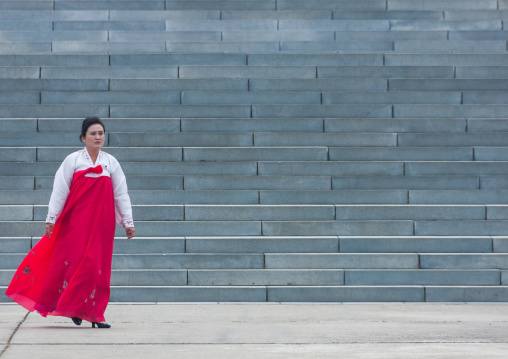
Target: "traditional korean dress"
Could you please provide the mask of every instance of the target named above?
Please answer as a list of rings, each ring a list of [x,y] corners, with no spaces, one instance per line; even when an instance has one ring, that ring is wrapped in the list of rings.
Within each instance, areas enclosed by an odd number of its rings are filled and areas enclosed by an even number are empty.
[[[56,173],[46,223],[55,223],[51,237],[44,235],[27,255],[17,270],[5,294],[30,311],[37,311],[44,317],[48,315],[71,317],[78,317],[91,322],[105,322],[104,314],[110,297],[111,266],[115,228],[115,221],[124,227],[133,227],[131,204],[127,189],[126,179],[118,161],[112,156],[101,150],[94,165],[86,148],[71,154],[65,159]]]

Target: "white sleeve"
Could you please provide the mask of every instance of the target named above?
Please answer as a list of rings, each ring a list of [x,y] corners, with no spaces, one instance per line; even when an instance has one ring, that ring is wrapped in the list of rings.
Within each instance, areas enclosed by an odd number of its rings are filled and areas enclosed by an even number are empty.
[[[55,174],[53,189],[49,204],[47,217],[45,223],[55,223],[57,218],[62,211],[69,193],[75,169],[75,154],[68,155]]]
[[[111,162],[113,168],[110,174],[114,193],[115,211],[116,222],[120,225],[125,228],[130,227],[134,227],[131,204],[130,198],[128,194],[128,191],[126,179],[120,165],[117,160],[113,158]]]

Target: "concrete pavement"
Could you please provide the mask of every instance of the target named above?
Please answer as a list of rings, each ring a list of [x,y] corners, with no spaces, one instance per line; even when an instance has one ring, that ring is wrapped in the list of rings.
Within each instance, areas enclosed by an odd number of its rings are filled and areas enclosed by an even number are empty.
[[[0,305],[0,359],[47,358],[162,358],[339,358],[508,358],[508,303],[416,304],[393,303],[331,304],[306,304],[180,303],[112,304],[107,308],[106,317],[112,328],[108,330],[92,329],[88,322],[77,328],[68,318],[54,317],[43,318],[16,305]]]

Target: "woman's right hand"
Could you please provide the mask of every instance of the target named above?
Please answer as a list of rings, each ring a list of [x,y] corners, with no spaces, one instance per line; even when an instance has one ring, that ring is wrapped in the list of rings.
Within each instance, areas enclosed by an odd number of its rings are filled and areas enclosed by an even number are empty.
[[[50,238],[53,231],[54,225],[53,223],[46,223],[46,235]]]

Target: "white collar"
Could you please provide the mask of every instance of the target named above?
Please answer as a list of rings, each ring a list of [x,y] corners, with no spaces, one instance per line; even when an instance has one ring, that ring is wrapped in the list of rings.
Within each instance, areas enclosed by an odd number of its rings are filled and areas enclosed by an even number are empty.
[[[102,157],[102,150],[100,150],[96,160],[95,165],[93,162],[87,150],[86,145],[82,153],[85,155],[85,156],[91,167],[95,167],[99,164],[100,164]]]

